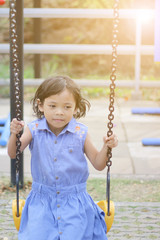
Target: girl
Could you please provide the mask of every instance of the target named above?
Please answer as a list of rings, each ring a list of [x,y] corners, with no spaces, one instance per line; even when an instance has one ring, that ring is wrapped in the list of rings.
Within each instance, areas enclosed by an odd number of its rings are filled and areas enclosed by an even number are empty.
[[[19,233],[19,239],[26,240],[98,240],[106,240],[106,225],[104,219],[104,213],[94,202],[86,191],[86,183],[89,173],[85,154],[97,170],[102,170],[105,168],[107,159],[107,151],[108,147],[112,148],[117,146],[118,141],[116,136],[104,137],[104,143],[100,152],[98,152],[91,142],[86,126],[76,121],[75,119],[85,116],[86,110],[90,107],[90,103],[81,96],[80,88],[68,77],[58,76],[46,80],[41,84],[37,90],[33,99],[33,109],[38,119],[34,120],[33,122],[29,123],[21,137],[21,152],[29,145],[31,153],[31,171],[33,179],[32,189],[26,201],[22,214],[21,223]],[[8,153],[11,158],[15,158],[16,154],[16,134],[20,132],[24,126],[24,122],[13,119],[11,123],[11,134],[8,145]]]

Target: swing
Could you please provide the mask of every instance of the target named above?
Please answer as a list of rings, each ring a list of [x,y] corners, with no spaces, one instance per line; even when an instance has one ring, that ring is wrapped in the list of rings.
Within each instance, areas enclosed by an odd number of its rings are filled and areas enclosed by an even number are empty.
[[[16,27],[16,0],[11,0],[10,5],[10,11],[11,31],[11,48],[13,59],[13,69],[15,94],[15,101],[16,119],[20,121],[21,112],[20,89],[20,80],[18,74],[19,76],[19,66],[18,51]],[[21,199],[19,199],[19,174],[20,156],[21,152],[20,149],[21,145],[20,138],[22,134],[22,132],[18,134],[17,133],[17,137],[16,146],[17,146],[16,151],[16,160],[15,164],[16,170],[16,199],[12,201],[12,212],[15,226],[17,230],[19,230],[21,218],[22,210],[24,206],[25,202],[25,200]]]
[[[11,34],[11,41],[12,47],[11,49],[13,57],[13,62],[14,70],[13,68],[14,75],[15,93],[16,99],[15,103],[16,113],[16,117],[20,122],[20,115],[21,111],[20,107],[21,103],[19,99],[20,93],[20,80],[18,76],[19,69],[18,66],[17,40],[16,27],[16,0],[11,0],[10,7]],[[111,136],[113,132],[112,131],[113,125],[112,121],[114,118],[113,112],[114,110],[114,94],[116,75],[115,75],[117,64],[116,66],[117,58],[117,47],[118,43],[117,36],[118,21],[119,13],[118,15],[119,4],[119,0],[115,0],[114,9],[113,35],[112,48],[112,70],[110,78],[111,82],[110,87],[110,101],[109,110],[110,112],[108,118],[109,119],[107,136]],[[21,219],[22,211],[26,200],[19,199],[19,175],[20,153],[21,155],[20,149],[21,145],[20,138],[22,133],[17,134],[17,138],[16,147],[17,145],[16,154],[16,199],[12,201],[12,212],[15,226],[17,230],[19,230]],[[97,203],[100,208],[104,211],[105,215],[105,220],[107,227],[107,232],[109,231],[113,223],[114,217],[114,210],[115,212],[114,203],[110,199],[110,168],[112,164],[111,160],[112,154],[112,149],[108,148],[107,156],[108,160],[106,164],[108,168],[107,173],[106,197],[106,200],[103,200]]]
[[[109,121],[107,127],[108,125],[108,130],[107,135],[108,137],[112,135],[113,134],[112,130],[113,126],[112,120],[114,119],[113,111],[114,111],[114,94],[116,75],[116,71],[117,63],[116,65],[117,59],[117,49],[118,41],[117,36],[118,30],[118,26],[119,18],[118,20],[119,14],[118,10],[119,8],[119,0],[115,0],[114,8],[114,12],[113,31],[112,50],[112,70],[110,78],[111,82],[110,87],[110,97],[109,112],[110,112],[108,116]],[[108,160],[106,164],[108,168],[107,171],[106,191],[106,200],[102,200],[97,203],[100,208],[104,211],[105,215],[105,220],[107,227],[107,232],[109,232],[109,231],[112,226],[114,219],[114,215],[115,211],[114,202],[112,201],[110,201],[110,168],[112,164],[111,160],[112,156],[112,149],[110,148],[108,148],[108,150],[107,154]]]

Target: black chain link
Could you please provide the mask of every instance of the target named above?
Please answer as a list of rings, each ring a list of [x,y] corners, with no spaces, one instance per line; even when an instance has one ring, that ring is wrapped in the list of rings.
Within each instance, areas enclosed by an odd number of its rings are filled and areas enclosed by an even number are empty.
[[[19,69],[19,64],[18,51],[18,47],[17,38],[18,40],[16,25],[17,27],[16,14],[17,14],[16,7],[16,0],[10,0],[10,22],[11,30],[10,28],[11,34],[11,40],[10,38],[11,44],[12,61],[13,67],[13,72],[14,80],[13,78],[14,83],[15,99],[15,106],[16,117],[20,122],[21,113],[21,109],[20,92],[20,88]],[[20,132],[17,136],[16,147],[17,145],[16,154],[16,172],[19,172],[20,158],[21,150],[20,152],[21,143],[20,138],[22,133]]]
[[[10,34],[11,52],[13,68],[13,79],[12,79],[14,82],[15,102],[15,107],[16,117],[18,121],[21,121],[21,108],[20,93],[21,95],[20,88],[19,69],[19,62],[18,49],[18,45],[17,26],[17,17],[16,4],[16,0],[10,0],[10,29],[11,33]],[[21,143],[20,138],[22,134],[22,132],[21,132],[16,135],[17,136],[16,145],[16,159],[15,163],[16,171],[16,189],[17,195],[16,193],[17,205],[17,217],[19,217],[19,172],[20,160],[21,150],[20,152]]]
[[[112,121],[114,120],[114,113],[113,115],[114,109],[114,101],[115,91],[114,91],[116,86],[115,83],[116,78],[117,62],[117,55],[118,37],[118,32],[119,14],[119,0],[115,0],[114,7],[114,12],[113,27],[113,31],[112,50],[112,63],[110,79],[111,81],[110,87],[109,106],[109,110],[108,121],[109,119],[108,125],[107,123],[108,129],[107,136],[109,137],[113,134],[112,127],[113,129],[113,125]],[[107,160],[106,164],[108,168],[107,173],[106,193],[107,203],[107,215],[110,216],[110,168],[112,164],[111,157],[112,159],[112,149],[110,148],[108,148],[107,155],[108,160]]]

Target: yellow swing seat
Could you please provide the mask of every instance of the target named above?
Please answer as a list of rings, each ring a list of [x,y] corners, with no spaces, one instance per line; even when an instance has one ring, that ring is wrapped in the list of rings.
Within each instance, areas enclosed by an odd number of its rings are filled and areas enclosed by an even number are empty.
[[[107,227],[107,231],[108,233],[111,228],[114,220],[115,209],[114,202],[112,201],[110,201],[110,214],[108,215],[107,201],[106,200],[102,200],[98,202],[97,205],[104,211],[105,215],[105,220]]]
[[[25,204],[25,200],[21,199],[19,199],[19,216],[17,216],[17,201],[15,198],[12,202],[12,212],[15,226],[18,231],[19,231],[20,224],[21,220],[22,211]]]
[[[110,202],[110,214],[108,215],[107,205],[107,201],[106,200],[102,200],[98,202],[97,205],[104,211],[105,215],[105,220],[107,227],[107,231],[108,233],[111,228],[114,220],[115,209],[113,200],[112,202],[111,200]],[[15,198],[12,202],[12,212],[15,226],[17,230],[18,231],[19,231],[21,219],[22,213],[23,208],[25,204],[25,200],[23,199],[19,199],[19,216],[17,216],[17,201]]]

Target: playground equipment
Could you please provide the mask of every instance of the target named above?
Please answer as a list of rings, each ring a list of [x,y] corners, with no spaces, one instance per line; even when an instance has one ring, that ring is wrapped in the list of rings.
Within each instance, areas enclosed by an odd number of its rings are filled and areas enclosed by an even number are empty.
[[[4,130],[4,126],[7,120],[6,118],[2,118],[1,120],[0,118],[0,133],[1,135]]]
[[[160,146],[160,138],[143,138],[142,140],[142,144],[145,146]]]
[[[10,113],[6,119],[0,119],[0,135],[1,133],[0,140],[0,146],[5,147],[7,144],[10,134]]]
[[[11,55],[13,67],[13,77],[15,96],[15,111],[17,120],[21,120],[22,113],[21,105],[22,107],[21,94],[21,85],[22,79],[20,79],[20,73],[19,75],[20,69],[20,63],[19,59],[20,59],[19,55],[18,46],[17,23],[17,21],[16,0],[11,0],[10,3],[10,20],[11,32],[10,36],[11,48]],[[22,132],[20,132],[17,136],[16,147],[17,145],[16,154],[16,159],[15,163],[16,171],[16,200],[13,200],[12,205],[12,209],[13,217],[16,229],[19,230],[21,218],[22,211],[25,201],[26,200],[19,199],[19,174],[21,155],[21,150],[20,152],[21,143],[20,138],[22,134]]]
[[[111,82],[110,87],[110,93],[109,112],[110,112],[108,116],[109,121],[107,125],[108,127],[108,129],[107,136],[111,136],[113,134],[112,130],[113,126],[112,120],[114,119],[113,111],[114,113],[114,101],[115,91],[114,93],[116,76],[117,62],[117,51],[118,41],[118,37],[117,32],[118,34],[119,13],[118,11],[119,7],[119,0],[115,0],[114,8],[114,12],[113,31],[112,50],[112,71],[110,77]],[[106,191],[106,200],[103,200],[97,203],[99,206],[100,207],[101,207],[105,214],[105,220],[107,227],[107,232],[109,231],[113,223],[114,217],[115,208],[114,206],[114,202],[110,201],[110,168],[112,164],[111,157],[112,159],[112,149],[110,148],[108,148],[108,150],[107,154],[108,160],[106,164],[108,168],[107,171]]]
[[[153,108],[144,107],[141,107],[137,108],[132,108],[131,112],[133,113],[131,114],[138,114],[142,115],[146,114],[151,115],[160,115],[160,109],[159,107]],[[160,146],[160,138],[143,138],[142,140],[142,144],[145,146]]]
[[[11,52],[12,54],[13,70],[15,89],[15,93],[16,97],[15,101],[16,111],[16,118],[20,121],[21,112],[20,89],[20,84],[21,82],[19,78],[19,71],[18,46],[17,41],[18,41],[16,29],[17,24],[16,17],[17,12],[16,11],[16,0],[11,0],[10,3],[11,37],[11,41],[12,47]],[[118,39],[117,39],[119,16],[118,9],[119,11],[119,0],[115,0],[114,9],[113,33],[112,50],[112,70],[110,78],[111,82],[110,87],[110,95],[109,114],[108,119],[109,119],[107,136],[111,136],[113,134],[112,130],[113,126],[112,120],[115,118],[113,114],[114,110],[114,93],[116,76],[117,60],[117,51]],[[19,176],[20,154],[21,154],[20,150],[21,144],[20,139],[22,132],[17,135],[17,140],[16,145],[17,143],[16,158],[16,199],[12,203],[12,209],[13,217],[16,229],[19,230],[21,218],[23,207],[25,203],[25,200],[19,199]],[[104,210],[105,214],[105,219],[107,226],[107,231],[109,231],[113,223],[114,217],[114,203],[110,201],[110,168],[112,164],[111,160],[112,156],[112,149],[108,148],[107,156],[108,160],[106,164],[108,168],[107,173],[107,179],[106,200],[99,201],[98,205]]]
[[[141,108],[132,108],[131,112],[133,113],[131,114],[135,114],[146,115],[144,114],[148,115],[146,114],[151,115],[160,115],[160,108],[156,107],[158,108],[139,107]],[[160,146],[160,138],[143,138],[142,141],[143,146]]]
[[[132,108],[132,114],[144,114],[159,115],[160,113],[160,108],[158,107],[154,108],[146,107],[140,107],[136,108]]]
[[[141,108],[132,108],[132,114],[138,114],[142,115],[146,114],[151,115],[160,115],[160,108],[156,107],[158,108],[152,108],[145,107]],[[160,146],[160,138],[143,138],[142,140],[142,144],[145,146]]]

